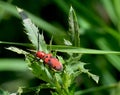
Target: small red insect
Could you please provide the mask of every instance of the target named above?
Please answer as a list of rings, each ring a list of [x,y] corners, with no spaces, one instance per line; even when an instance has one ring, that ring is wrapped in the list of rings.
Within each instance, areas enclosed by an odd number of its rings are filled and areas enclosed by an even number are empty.
[[[59,60],[51,55],[53,54],[46,54],[45,52],[41,51],[39,51],[39,30],[38,33],[38,41],[37,39],[38,43],[38,51],[36,53],[36,57],[37,57],[43,60],[45,64],[46,64],[54,69],[58,71],[61,71],[63,68],[62,64],[58,61]],[[27,15],[25,14],[23,10],[19,9],[18,10],[19,12],[23,20],[23,21],[27,19],[29,19]],[[31,24],[31,23],[30,22],[30,24]]]
[[[36,57],[37,57],[43,60],[45,64],[46,64],[54,69],[58,71],[62,71],[63,67],[61,63],[59,62],[57,58],[53,57],[52,54],[46,54],[45,52],[41,51],[37,51],[36,53]]]
[[[45,52],[41,51],[39,51],[39,31],[38,34],[38,51],[36,53],[36,57],[37,57],[43,60],[45,64],[46,64],[52,68],[58,71],[62,71],[63,70],[63,66],[62,65],[57,58],[53,57],[53,55],[51,54],[46,54]]]

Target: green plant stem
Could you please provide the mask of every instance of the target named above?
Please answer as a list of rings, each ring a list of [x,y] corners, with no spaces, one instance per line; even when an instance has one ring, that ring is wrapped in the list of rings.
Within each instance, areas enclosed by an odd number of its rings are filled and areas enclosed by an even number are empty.
[[[101,91],[99,90],[109,89],[116,88],[117,87],[119,83],[115,83],[115,84],[108,85],[97,87],[92,88],[85,90],[75,92],[75,95],[81,95],[86,94],[92,92]]]
[[[0,44],[4,44],[13,45],[23,46],[28,47],[33,47],[33,45],[28,43],[22,43],[10,42],[0,41]]]

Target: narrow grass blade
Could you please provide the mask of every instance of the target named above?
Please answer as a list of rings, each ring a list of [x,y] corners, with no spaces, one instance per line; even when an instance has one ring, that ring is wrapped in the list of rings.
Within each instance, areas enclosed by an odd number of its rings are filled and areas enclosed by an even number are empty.
[[[120,60],[119,56],[115,55],[106,55],[106,57],[114,67],[120,71],[120,62],[119,64]],[[104,38],[102,39],[98,39],[96,42],[97,45],[103,50],[110,50],[110,48],[106,45],[110,45],[109,44]],[[114,54],[114,53],[113,52],[113,54]]]
[[[118,21],[117,18],[117,16],[114,9],[115,9],[114,6],[114,2],[113,4],[114,1],[113,2],[109,0],[101,0],[102,3],[108,14],[113,23],[116,25]],[[116,1],[118,0],[115,0]],[[118,2],[118,4],[119,4],[119,3]]]
[[[115,54],[119,55],[120,53],[119,51],[110,51],[109,49],[107,50],[99,50],[91,49],[76,47],[61,45],[53,45],[49,46],[49,45],[46,47],[50,48],[51,46],[52,50],[55,50],[61,52],[75,53],[88,54]],[[12,42],[8,43],[10,42],[4,42],[0,41],[0,43],[5,44],[19,45],[22,46],[20,45],[25,46],[29,46],[27,45],[32,46],[31,44],[26,45],[19,43],[21,44],[17,43],[12,43],[14,42],[10,43]]]
[[[76,47],[61,45],[53,45],[50,47],[54,50],[61,52],[75,53],[88,54],[116,54],[120,55],[120,52],[118,51],[102,50],[89,49],[85,48]]]
[[[118,17],[117,19],[120,19],[120,11],[119,10],[120,8],[119,3],[120,5],[120,0],[116,0],[112,1],[114,2],[115,11]]]
[[[23,46],[31,48],[29,47],[33,47],[33,45],[28,43],[22,43],[10,42],[0,41],[0,44],[4,44],[11,45]]]

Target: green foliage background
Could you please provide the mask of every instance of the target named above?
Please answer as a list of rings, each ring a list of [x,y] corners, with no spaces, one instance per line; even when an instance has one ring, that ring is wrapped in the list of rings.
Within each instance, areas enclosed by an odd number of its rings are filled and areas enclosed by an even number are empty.
[[[80,36],[81,44],[80,42],[81,47],[93,49],[120,51],[119,46],[120,48],[120,22],[119,24],[120,17],[120,13],[119,9],[120,0],[86,0],[31,0],[1,0],[0,3],[0,41],[10,42],[25,43],[29,43],[27,36],[23,33],[23,27],[20,20],[18,19],[19,17],[15,8],[16,5],[26,10],[30,13],[30,17],[32,20],[39,28],[44,30],[44,34],[46,42],[49,43],[52,35],[54,35],[53,40],[53,44],[63,45],[63,39],[70,39],[67,34],[68,30],[68,15],[71,4],[76,12],[76,13],[80,27]],[[118,55],[108,54],[110,55],[82,55],[81,61],[89,63],[86,67],[93,73],[100,76],[100,80],[97,85],[94,81],[84,74],[79,76],[76,80],[77,86],[77,95],[81,93],[86,93],[86,95],[105,95],[103,94],[112,95],[120,95],[120,86],[119,82],[120,78],[120,59]],[[15,92],[19,86],[36,86],[43,82],[35,78],[28,70],[23,58],[25,56],[15,54],[15,53],[8,51],[3,47],[11,46],[4,44],[0,44],[0,88],[1,88],[10,92]],[[50,89],[46,89],[40,92],[44,94],[50,92]],[[21,48],[26,49],[26,47],[22,46],[16,46]],[[64,54],[63,56],[67,57]],[[59,38],[58,36],[59,33]]]

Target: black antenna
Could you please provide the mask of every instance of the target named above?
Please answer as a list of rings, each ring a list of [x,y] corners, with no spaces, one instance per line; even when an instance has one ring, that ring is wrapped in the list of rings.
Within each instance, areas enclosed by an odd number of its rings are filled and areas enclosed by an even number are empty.
[[[38,44],[38,48],[37,48],[39,52],[39,40],[40,42],[39,35],[39,31],[37,32],[38,34],[38,39],[37,37]]]

